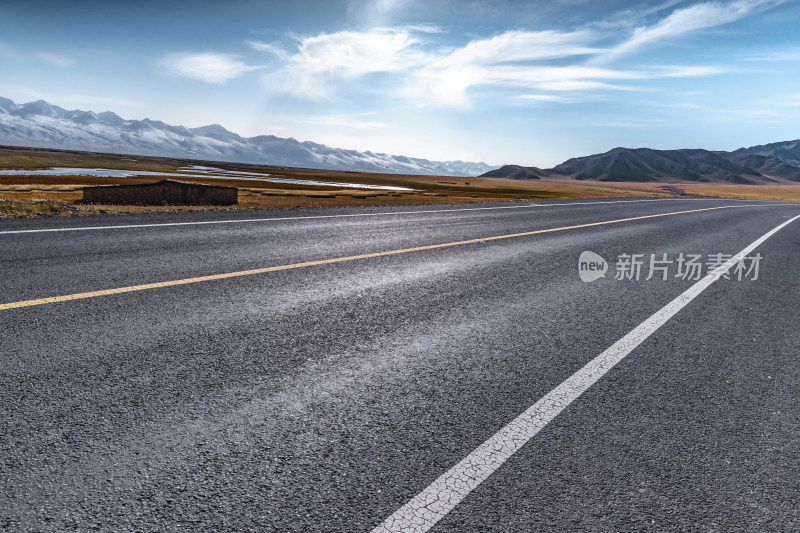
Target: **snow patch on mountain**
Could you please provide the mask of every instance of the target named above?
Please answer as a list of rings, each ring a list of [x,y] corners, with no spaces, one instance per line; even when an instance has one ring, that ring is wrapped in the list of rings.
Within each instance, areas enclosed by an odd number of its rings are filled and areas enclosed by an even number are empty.
[[[87,150],[112,153],[175,157],[190,159],[261,164],[266,165],[369,172],[461,176],[475,176],[493,169],[488,164],[457,161],[433,161],[426,159],[335,148],[311,142],[305,142],[268,135],[244,138],[216,124],[195,128],[171,125],[155,120],[126,120],[113,113],[76,110],[69,111],[42,100],[20,105],[6,98],[0,98],[0,144],[19,146]]]

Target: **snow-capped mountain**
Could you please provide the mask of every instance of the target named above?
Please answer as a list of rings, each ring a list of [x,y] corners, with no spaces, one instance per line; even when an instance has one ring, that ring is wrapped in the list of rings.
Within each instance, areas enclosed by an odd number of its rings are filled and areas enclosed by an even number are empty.
[[[410,157],[332,148],[324,145],[267,135],[244,138],[216,124],[197,128],[186,128],[148,119],[140,120],[126,120],[111,112],[96,113],[91,111],[66,110],[42,100],[20,105],[0,96],[0,144],[8,145],[85,150],[127,154],[165,156],[216,161],[251,163],[280,166],[375,172],[464,176],[476,176],[492,169],[487,164],[458,161],[442,162]]]

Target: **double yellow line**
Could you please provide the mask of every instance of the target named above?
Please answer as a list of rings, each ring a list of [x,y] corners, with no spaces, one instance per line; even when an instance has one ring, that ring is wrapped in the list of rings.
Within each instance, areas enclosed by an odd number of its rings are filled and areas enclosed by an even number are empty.
[[[409,248],[351,256],[320,260],[227,273],[195,277],[169,281],[137,285],[44,298],[0,304],[0,311],[104,296],[218,280],[323,265],[402,254],[505,239],[562,231],[669,216],[737,207],[748,207],[743,205],[724,206],[649,215],[554,228],[480,238]]]

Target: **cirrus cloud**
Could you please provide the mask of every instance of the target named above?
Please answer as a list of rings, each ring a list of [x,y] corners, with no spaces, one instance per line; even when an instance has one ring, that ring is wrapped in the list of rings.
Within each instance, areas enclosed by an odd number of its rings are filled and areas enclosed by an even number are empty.
[[[465,43],[457,43],[458,36],[448,35],[439,27],[426,25],[372,28],[364,31],[350,30],[306,36],[293,36],[297,46],[289,48],[266,42],[248,41],[250,49],[270,55],[271,68],[264,77],[265,85],[271,90],[310,100],[332,100],[336,95],[383,92],[386,98],[402,97],[415,104],[469,108],[474,98],[473,89],[479,87],[536,95],[539,102],[575,102],[584,94],[591,98],[593,92],[631,90],[637,86],[631,81],[712,76],[731,71],[714,65],[639,66],[629,61],[622,66],[609,66],[618,58],[655,43],[680,38],[689,33],[730,23],[784,0],[734,0],[728,2],[708,1],[676,9],[653,24],[631,29],[628,35],[588,26],[577,30],[509,30],[493,36],[475,38]],[[213,57],[219,68],[208,68],[210,54],[177,58],[171,65],[181,75],[220,83],[253,69],[232,56]],[[367,1],[374,8],[397,8],[402,2]],[[669,0],[646,14],[652,15],[672,7],[676,2]],[[555,95],[571,93],[570,99]]]
[[[656,24],[636,28],[631,38],[610,50],[607,54],[598,56],[597,60],[603,62],[610,61],[624,54],[630,53],[645,46],[661,41],[674,39],[693,32],[716,27],[731,23],[741,19],[753,13],[780,3],[784,0],[737,0],[729,3],[711,2],[697,4],[676,10]]]
[[[213,84],[223,84],[250,71],[262,69],[263,67],[249,65],[241,61],[238,56],[234,55],[210,52],[203,53],[183,53],[171,54],[160,61],[160,66],[173,75],[194,79]]]
[[[284,68],[268,77],[268,85],[283,87],[286,91],[314,99],[323,99],[328,96],[332,83],[339,81],[350,81],[374,73],[396,73],[415,68],[427,61],[427,56],[416,47],[419,41],[413,34],[414,30],[402,28],[379,28],[363,32],[344,31],[319,35],[300,39],[296,53],[288,56]],[[274,50],[261,47],[265,51],[280,55]]]

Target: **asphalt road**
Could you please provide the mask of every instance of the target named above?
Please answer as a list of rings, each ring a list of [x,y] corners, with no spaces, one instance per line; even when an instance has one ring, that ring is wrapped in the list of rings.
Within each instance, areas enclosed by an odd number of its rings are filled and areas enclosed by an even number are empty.
[[[697,282],[676,277],[678,263],[669,264],[668,279],[647,279],[651,253],[675,261],[680,254],[735,254],[800,212],[800,205],[720,200],[661,200],[612,202],[551,202],[427,207],[273,211],[1,220],[0,228],[0,304],[35,301],[0,311],[0,531],[372,531],[517,417]],[[759,245],[758,279],[720,279],[687,303],[563,409],[438,518],[404,526],[433,531],[800,531],[800,269],[800,223],[797,219]],[[578,278],[578,257],[588,249],[609,262],[607,276],[589,283]],[[644,254],[640,280],[614,278],[622,254]],[[39,299],[136,286],[131,292],[45,301]],[[204,281],[198,277],[287,266],[281,269]],[[191,283],[151,288],[140,285],[192,279]]]

